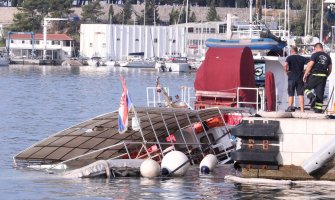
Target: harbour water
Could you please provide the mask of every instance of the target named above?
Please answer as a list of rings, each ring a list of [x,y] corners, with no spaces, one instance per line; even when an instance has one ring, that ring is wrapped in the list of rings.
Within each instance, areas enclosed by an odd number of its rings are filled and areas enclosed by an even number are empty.
[[[162,85],[170,87],[170,95],[178,94],[181,86],[193,86],[195,73],[164,73],[135,69],[131,70],[111,67],[77,67],[73,68],[57,66],[28,66],[12,65],[8,67],[0,67],[1,102],[0,107],[0,193],[1,199],[133,199],[271,199],[331,199],[335,197],[335,189],[331,186],[308,186],[304,187],[288,186],[272,186],[248,185],[225,182],[224,178],[225,174],[232,174],[236,173],[230,166],[217,168],[213,174],[206,176],[200,176],[197,169],[193,168],[188,172],[186,177],[180,178],[164,178],[148,179],[144,178],[90,179],[65,179],[56,175],[45,172],[14,168],[12,157],[20,151],[58,131],[98,115],[117,110],[121,93],[120,74],[125,77],[130,94],[135,105],[140,106],[146,106],[146,87],[155,86],[155,78],[160,75]]]

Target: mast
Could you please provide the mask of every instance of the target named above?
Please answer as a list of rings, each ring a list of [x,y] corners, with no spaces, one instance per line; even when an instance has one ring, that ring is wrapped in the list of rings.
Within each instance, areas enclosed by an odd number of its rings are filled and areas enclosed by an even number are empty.
[[[321,20],[320,25],[320,36],[319,41],[322,42],[323,34],[323,21],[324,7],[324,0],[321,0],[321,17],[320,22]]]

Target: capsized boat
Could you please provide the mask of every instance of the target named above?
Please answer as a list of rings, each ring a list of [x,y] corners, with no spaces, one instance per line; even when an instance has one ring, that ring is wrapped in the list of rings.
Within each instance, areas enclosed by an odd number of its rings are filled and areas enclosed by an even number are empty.
[[[137,159],[141,159],[150,158],[160,162],[167,152],[173,150],[183,151],[189,158],[191,163],[198,163],[206,154],[211,153],[217,156],[220,161],[224,163],[230,161],[230,152],[234,150],[234,143],[231,141],[228,120],[234,118],[236,113],[245,113],[247,109],[225,108],[213,108],[195,111],[190,109],[172,108],[136,107],[129,114],[129,123],[132,126],[123,134],[118,133],[118,111],[107,113],[73,126],[57,133],[35,144],[14,156],[14,162],[16,167],[29,167],[37,169],[46,169],[64,173],[73,170],[78,170],[96,162],[103,162],[98,166],[115,166],[113,160],[119,163],[121,158],[123,162],[130,162],[134,165],[138,164]],[[100,170],[99,173],[106,173],[105,170]]]

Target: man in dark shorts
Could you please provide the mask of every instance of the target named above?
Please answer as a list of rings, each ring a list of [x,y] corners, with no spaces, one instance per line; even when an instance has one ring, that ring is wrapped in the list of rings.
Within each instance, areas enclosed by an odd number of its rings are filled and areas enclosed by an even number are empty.
[[[308,59],[302,56],[298,55],[298,51],[296,46],[292,46],[291,49],[291,55],[287,57],[284,66],[284,70],[286,73],[288,77],[288,93],[289,97],[288,102],[289,106],[286,110],[286,112],[293,112],[295,111],[295,107],[293,105],[294,98],[295,94],[295,90],[299,97],[299,101],[300,107],[301,112],[304,112],[304,105],[303,86],[304,88],[303,77],[304,65],[308,63]]]
[[[306,70],[304,74],[303,80],[306,84],[304,90],[305,95],[310,99],[311,104],[311,108],[313,108],[316,113],[322,113],[323,99],[327,78],[332,72],[332,62],[330,56],[323,51],[323,45],[320,43],[316,43],[314,46],[314,52],[311,57],[311,61],[308,64]],[[314,89],[315,95],[313,94],[312,89]]]

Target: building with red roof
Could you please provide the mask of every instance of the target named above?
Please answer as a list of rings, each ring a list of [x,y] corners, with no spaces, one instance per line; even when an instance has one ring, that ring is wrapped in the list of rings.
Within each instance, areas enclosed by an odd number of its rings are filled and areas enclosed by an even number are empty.
[[[43,50],[46,49],[47,59],[58,60],[64,60],[73,56],[74,54],[74,40],[69,36],[65,34],[46,34],[46,44],[44,44],[43,34],[41,33],[34,34],[34,33],[28,34],[30,33],[13,33],[8,36],[6,43],[6,47],[9,49],[11,57],[16,58],[32,58],[43,59]]]

